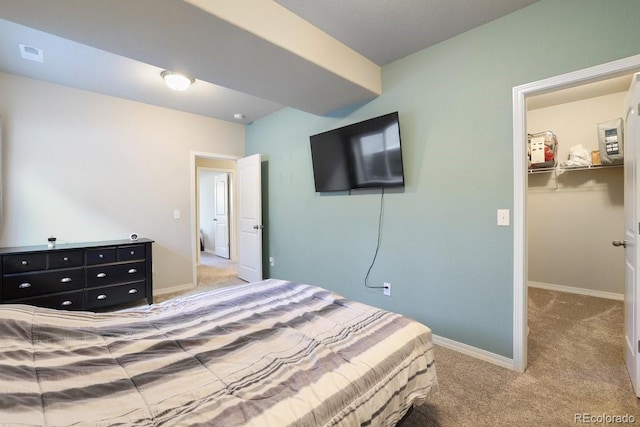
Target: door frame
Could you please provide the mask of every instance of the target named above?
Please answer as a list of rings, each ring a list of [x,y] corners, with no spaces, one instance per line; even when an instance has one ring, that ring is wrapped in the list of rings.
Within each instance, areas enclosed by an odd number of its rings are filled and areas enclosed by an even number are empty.
[[[513,194],[514,198],[513,205],[513,251],[513,287],[513,369],[519,372],[524,372],[527,366],[527,308],[528,294],[527,285],[528,275],[527,268],[526,225],[526,214],[528,165],[526,159],[526,97],[535,95],[634,73],[640,72],[640,54],[630,57],[518,86],[513,88]]]
[[[196,165],[197,158],[217,160],[229,160],[236,161],[243,156],[237,156],[214,153],[195,151],[190,151],[190,213],[191,247],[192,281],[192,286],[197,287],[197,266],[199,259],[199,251],[197,251],[199,238],[197,215],[197,196],[196,192],[197,188],[198,172]],[[220,169],[214,169],[227,172],[229,171]],[[214,170],[212,167],[208,169]]]

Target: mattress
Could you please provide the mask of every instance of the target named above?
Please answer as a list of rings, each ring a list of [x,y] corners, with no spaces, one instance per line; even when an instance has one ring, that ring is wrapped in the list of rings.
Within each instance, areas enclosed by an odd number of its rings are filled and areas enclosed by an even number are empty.
[[[407,317],[349,300],[323,288],[281,280],[270,280],[195,294],[153,305],[107,313],[71,312],[21,305],[0,305],[0,425],[31,426],[119,425],[128,426],[184,425],[235,426],[270,426],[395,425],[412,405],[423,404],[437,381],[430,328]]]

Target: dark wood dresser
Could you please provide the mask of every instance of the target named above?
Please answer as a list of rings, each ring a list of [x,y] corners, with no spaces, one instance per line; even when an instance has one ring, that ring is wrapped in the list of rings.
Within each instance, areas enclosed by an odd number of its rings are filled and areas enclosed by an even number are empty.
[[[144,299],[151,305],[153,301],[152,270],[152,239],[140,239],[136,241],[121,240],[64,244],[57,244],[55,248],[50,248],[46,245],[37,246],[0,248],[0,303],[16,303],[71,310],[99,310],[103,308]]]

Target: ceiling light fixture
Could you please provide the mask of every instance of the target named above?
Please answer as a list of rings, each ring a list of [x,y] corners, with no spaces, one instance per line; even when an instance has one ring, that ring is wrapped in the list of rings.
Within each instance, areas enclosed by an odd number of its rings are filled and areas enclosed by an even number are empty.
[[[194,79],[183,74],[173,72],[168,70],[165,70],[160,73],[162,77],[169,88],[180,91],[185,90],[191,86],[194,82]]]

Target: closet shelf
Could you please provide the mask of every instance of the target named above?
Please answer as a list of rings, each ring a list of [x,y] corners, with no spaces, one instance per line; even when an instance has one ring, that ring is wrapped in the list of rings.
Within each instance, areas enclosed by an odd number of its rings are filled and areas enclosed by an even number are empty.
[[[604,169],[621,167],[625,166],[622,164],[617,164],[613,165],[593,165],[589,166],[569,167],[558,166],[554,167],[534,169],[529,169],[527,173],[531,174],[547,173],[552,172],[559,173],[575,171],[582,170],[589,170]]]

